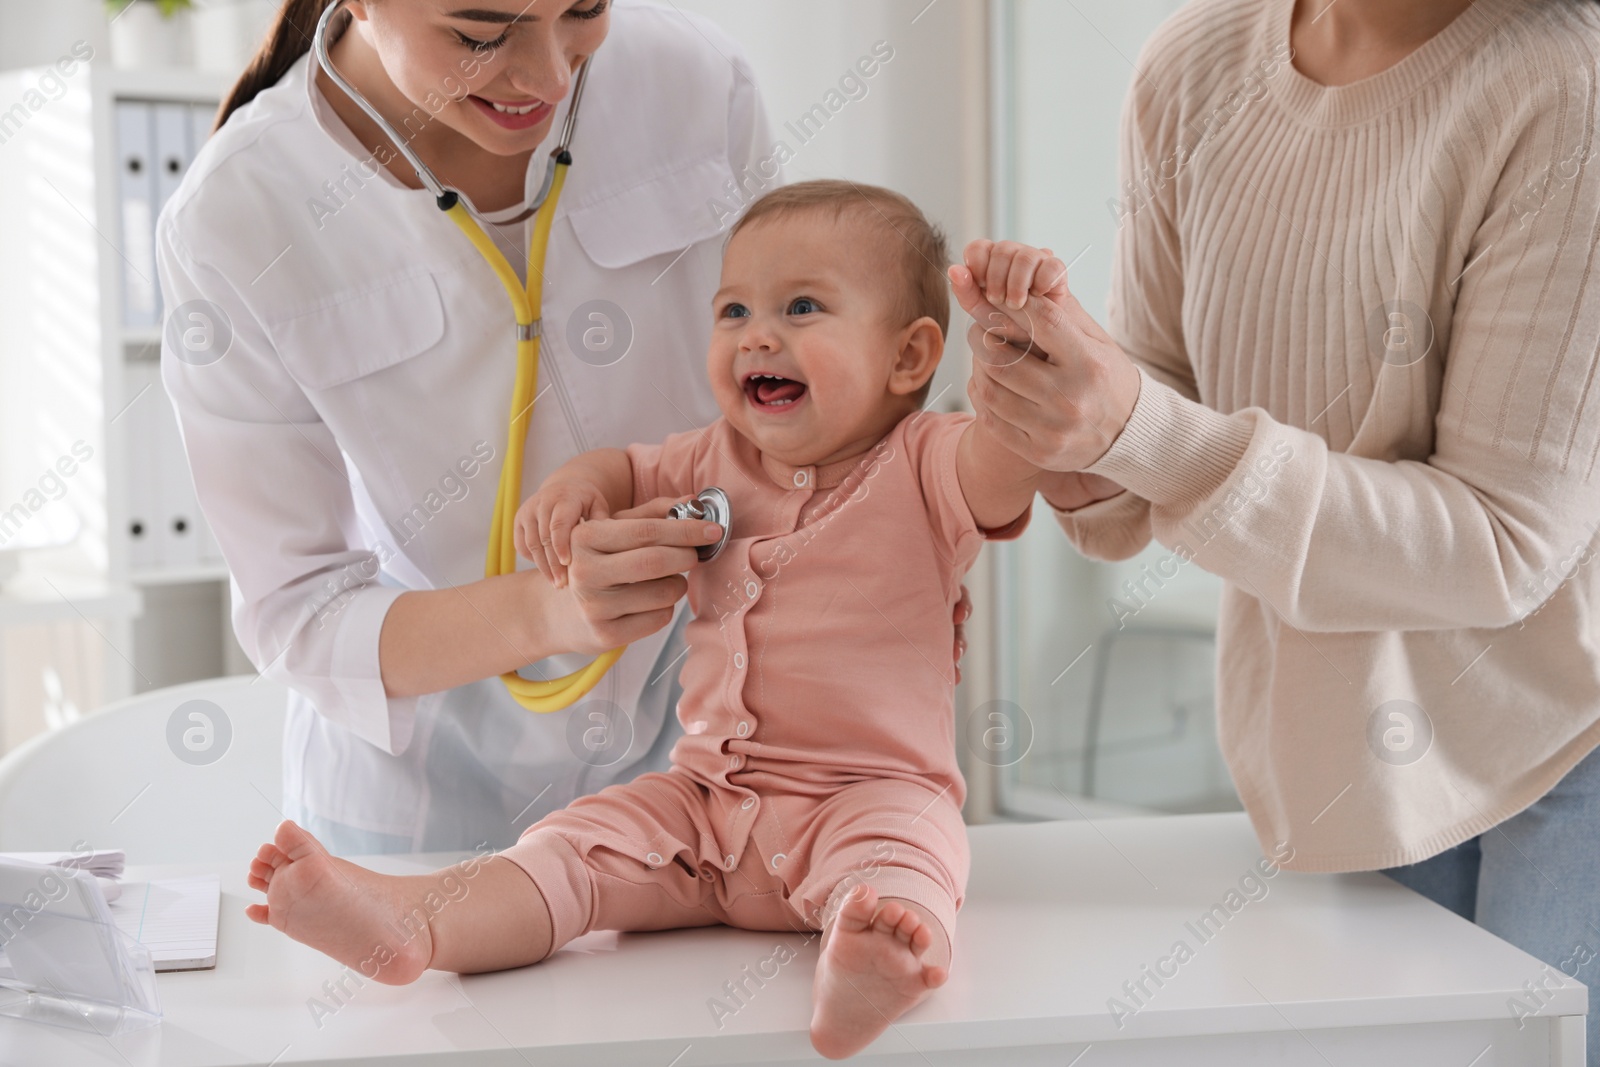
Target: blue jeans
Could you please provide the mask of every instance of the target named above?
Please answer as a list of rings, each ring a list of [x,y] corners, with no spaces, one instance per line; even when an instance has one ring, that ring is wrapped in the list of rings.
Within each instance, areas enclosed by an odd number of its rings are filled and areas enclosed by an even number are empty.
[[[1600,752],[1599,748],[1580,761],[1551,791],[1525,810],[1472,839],[1419,863],[1385,870],[1384,874],[1591,987],[1586,1033],[1586,1054],[1589,1067],[1600,1067],[1600,929]],[[1523,996],[1530,1013],[1540,1006],[1531,996]]]

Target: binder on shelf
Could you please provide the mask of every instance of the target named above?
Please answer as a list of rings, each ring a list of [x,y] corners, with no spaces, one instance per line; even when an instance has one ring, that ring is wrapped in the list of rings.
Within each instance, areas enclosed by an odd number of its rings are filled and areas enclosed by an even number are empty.
[[[136,397],[123,416],[129,457],[128,508],[129,567],[142,571],[194,567],[207,562],[221,562],[220,554],[202,518],[175,412],[161,382],[157,361],[129,361],[126,374],[130,397]]]
[[[157,565],[164,567],[192,567],[202,562],[200,529],[202,523],[191,473],[183,445],[175,411],[160,381],[158,368],[155,383],[156,402],[154,406],[157,440],[157,498],[161,516],[155,551]]]
[[[159,405],[161,390],[157,363],[135,360],[126,364],[127,405],[119,417],[126,449],[127,499],[125,535],[127,539],[129,567],[136,569],[146,569],[157,565],[161,511],[157,478],[159,438],[157,416],[163,414]]]
[[[154,250],[154,225],[166,203],[177,190],[188,171],[193,155],[190,108],[187,103],[158,103],[153,106],[153,119],[157,190],[156,205],[151,218],[151,246]],[[157,291],[157,309],[158,323],[163,317],[158,284]]]
[[[154,116],[152,105],[141,101],[117,100],[115,105],[122,254],[121,260],[123,324],[130,328],[153,327],[159,323],[159,299],[154,242],[154,226],[158,192],[156,174]]]
[[[210,138],[215,117],[218,111],[217,105],[206,103],[195,103],[189,105],[191,162],[199,153],[202,147]]]
[[[147,572],[221,562],[221,554],[200,513],[175,414],[160,379],[158,362],[133,359],[125,364],[130,405],[124,418],[128,455],[128,515],[129,567]],[[173,102],[152,103],[125,99],[116,101],[121,169],[124,252],[135,267],[127,276],[124,325],[133,329],[160,329],[163,312],[155,268],[155,224],[164,206],[181,185],[198,150],[209,136],[216,106],[207,103]]]
[[[188,169],[193,152],[189,105],[181,103],[158,103],[153,106],[158,188],[158,211],[177,189]]]

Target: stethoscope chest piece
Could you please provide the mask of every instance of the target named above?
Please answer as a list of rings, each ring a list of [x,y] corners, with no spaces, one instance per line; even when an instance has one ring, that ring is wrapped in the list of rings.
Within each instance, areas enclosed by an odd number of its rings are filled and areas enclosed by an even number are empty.
[[[668,514],[671,519],[694,519],[714,522],[722,526],[722,535],[716,543],[697,547],[698,559],[703,562],[713,559],[722,551],[729,538],[731,529],[731,507],[727,493],[715,486],[702,490],[694,501],[687,501],[672,505]]]

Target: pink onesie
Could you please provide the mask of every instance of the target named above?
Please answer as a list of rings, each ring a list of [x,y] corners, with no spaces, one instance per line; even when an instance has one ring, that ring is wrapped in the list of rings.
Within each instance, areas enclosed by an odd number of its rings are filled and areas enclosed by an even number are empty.
[[[724,420],[655,445],[630,445],[636,502],[723,487],[733,505],[730,539],[720,556],[689,571],[690,624],[678,714],[686,732],[671,752],[672,767],[582,798],[533,825],[505,854],[529,873],[552,911],[556,948],[591,929],[650,930],[724,923],[751,929],[821,929],[823,907],[838,884],[852,878],[925,906],[952,935],[970,861],[961,813],[965,787],[955,759],[952,607],[984,539],[1014,539],[1026,527],[1032,509],[999,530],[979,530],[957,483],[956,446],[972,416],[921,412],[908,416],[862,458],[822,467],[791,467],[762,454]]]

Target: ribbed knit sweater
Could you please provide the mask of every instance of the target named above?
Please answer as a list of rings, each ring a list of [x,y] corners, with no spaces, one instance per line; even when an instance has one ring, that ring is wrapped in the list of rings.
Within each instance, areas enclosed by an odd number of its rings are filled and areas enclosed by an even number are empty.
[[[1091,469],[1129,492],[1057,517],[1071,539],[1091,558],[1125,559],[1155,539],[1173,553],[1151,570],[1151,581],[1193,564],[1226,579],[1219,623],[1218,716],[1220,743],[1263,847],[1293,846],[1293,870],[1365,870],[1419,861],[1486,830],[1537,800],[1600,741],[1600,564],[1592,560],[1600,518],[1600,252],[1600,5],[1579,0],[1481,0],[1390,70],[1344,87],[1324,87],[1299,74],[1287,57],[1292,0],[1195,0],[1166,22],[1144,49],[1125,111],[1110,333],[1141,366],[1142,390],[1130,422]]]

